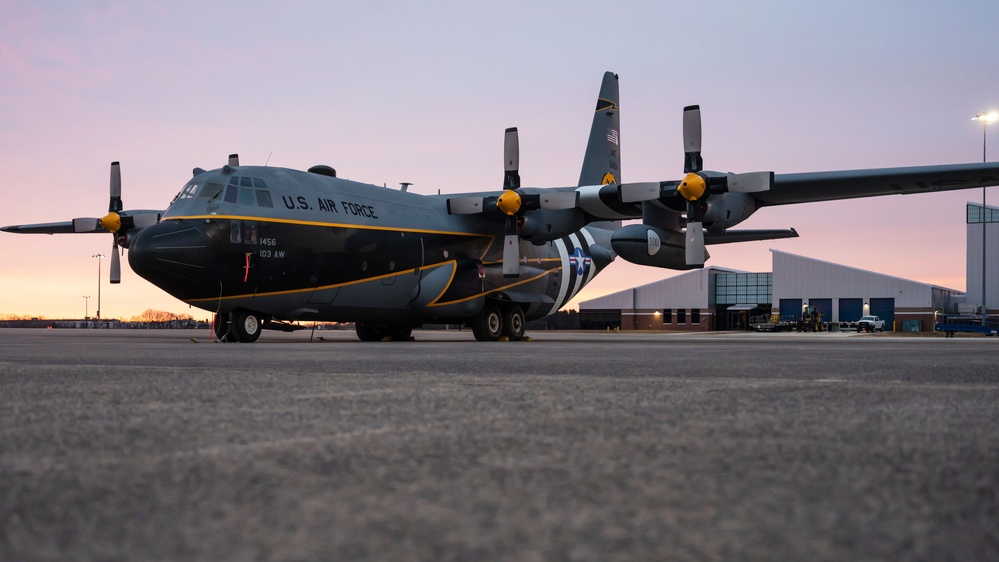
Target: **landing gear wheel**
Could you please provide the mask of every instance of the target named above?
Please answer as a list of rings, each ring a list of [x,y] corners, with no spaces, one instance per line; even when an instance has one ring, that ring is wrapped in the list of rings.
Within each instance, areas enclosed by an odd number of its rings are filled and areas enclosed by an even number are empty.
[[[493,304],[487,304],[484,308],[471,322],[474,336],[479,341],[497,341],[503,333],[503,315],[499,307]]]
[[[231,341],[233,338],[230,332],[230,328],[229,313],[220,313],[222,312],[216,314],[213,323],[213,331],[216,337],[220,341]]]
[[[355,332],[360,341],[367,342],[382,341],[386,334],[385,330],[379,328],[366,325],[359,323],[355,323]]]
[[[247,311],[238,311],[234,316],[232,331],[235,335],[238,342],[249,343],[255,342],[259,338],[263,324],[262,319],[258,314]]]
[[[503,335],[507,337],[510,341],[519,341],[524,337],[526,321],[523,311],[519,306],[513,305],[506,312],[503,325]]]

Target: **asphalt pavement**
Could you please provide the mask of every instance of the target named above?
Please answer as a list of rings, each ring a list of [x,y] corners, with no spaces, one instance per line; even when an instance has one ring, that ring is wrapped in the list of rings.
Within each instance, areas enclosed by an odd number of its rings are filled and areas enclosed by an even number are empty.
[[[533,342],[477,343],[469,332],[416,332],[413,342],[361,343],[349,332],[266,333],[254,344],[212,343],[206,330],[0,330],[0,561],[40,560],[999,560],[999,338],[902,338],[873,334],[696,334],[532,332]]]

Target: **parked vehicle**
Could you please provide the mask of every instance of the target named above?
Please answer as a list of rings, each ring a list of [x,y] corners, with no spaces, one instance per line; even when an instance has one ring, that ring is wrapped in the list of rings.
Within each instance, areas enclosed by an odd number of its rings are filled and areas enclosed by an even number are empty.
[[[879,318],[878,316],[869,315],[861,317],[857,324],[857,332],[865,331],[868,332],[873,332],[878,331],[883,332],[884,330],[885,321]]]

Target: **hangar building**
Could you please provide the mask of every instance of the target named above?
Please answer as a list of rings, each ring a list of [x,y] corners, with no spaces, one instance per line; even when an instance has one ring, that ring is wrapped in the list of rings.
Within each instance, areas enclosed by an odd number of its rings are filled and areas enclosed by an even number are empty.
[[[593,329],[710,331],[747,329],[749,318],[756,315],[773,314],[800,316],[804,306],[814,306],[822,313],[824,322],[854,322],[867,313],[886,319],[886,329],[933,330],[935,313],[948,311],[959,301],[963,302],[963,293],[955,290],[868,271],[771,249],[773,260],[773,272],[745,272],[711,266],[642,286],[618,292],[580,303],[581,327]]]

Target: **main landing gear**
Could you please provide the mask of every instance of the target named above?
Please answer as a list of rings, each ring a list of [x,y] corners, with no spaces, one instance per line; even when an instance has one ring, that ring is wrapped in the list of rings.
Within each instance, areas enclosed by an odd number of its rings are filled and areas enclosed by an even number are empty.
[[[259,337],[266,319],[257,313],[240,309],[229,313],[217,313],[213,322],[213,330],[219,341],[249,343],[255,342]]]
[[[496,341],[504,337],[511,341],[518,341],[524,338],[526,326],[526,321],[524,313],[521,307],[515,304],[507,303],[487,303],[481,312],[468,322],[477,341]]]

